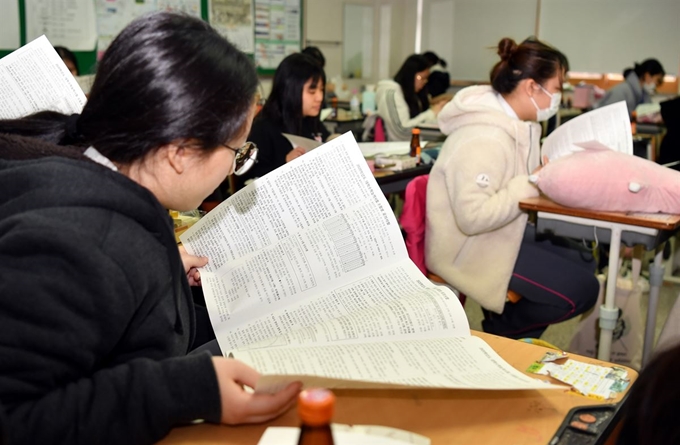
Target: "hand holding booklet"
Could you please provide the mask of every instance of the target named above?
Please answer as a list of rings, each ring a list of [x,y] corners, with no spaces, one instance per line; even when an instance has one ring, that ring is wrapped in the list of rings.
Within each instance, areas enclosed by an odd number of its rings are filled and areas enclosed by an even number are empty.
[[[396,387],[506,389],[555,388],[523,374],[506,363],[480,338],[471,336],[466,316],[457,296],[448,288],[432,284],[409,259],[396,218],[370,171],[350,132],[258,179],[219,205],[180,237],[189,253],[210,257],[210,261],[200,274],[211,321],[223,353],[249,364],[262,374],[255,390],[262,392],[274,391],[291,381],[300,380],[307,385],[320,385],[331,388],[379,388]]]

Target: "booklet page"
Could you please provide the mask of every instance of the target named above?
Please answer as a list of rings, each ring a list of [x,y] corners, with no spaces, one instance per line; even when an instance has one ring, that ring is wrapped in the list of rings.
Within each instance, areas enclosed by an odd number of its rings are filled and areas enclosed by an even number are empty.
[[[546,155],[550,161],[583,149],[576,144],[591,141],[596,141],[610,149],[633,155],[632,131],[626,104],[623,101],[590,111],[576,117],[557,127],[551,134],[547,136],[542,146],[542,155]]]
[[[50,110],[65,114],[80,113],[87,99],[82,90],[46,37],[42,36],[0,59],[0,119],[17,119],[41,111]]]

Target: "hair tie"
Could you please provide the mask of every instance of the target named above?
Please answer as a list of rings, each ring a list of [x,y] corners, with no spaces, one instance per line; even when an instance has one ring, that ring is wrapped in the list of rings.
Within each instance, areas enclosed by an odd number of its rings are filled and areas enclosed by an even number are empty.
[[[71,140],[76,140],[80,138],[80,134],[77,127],[78,120],[81,114],[72,114],[68,116],[65,122],[65,134],[67,138]]]

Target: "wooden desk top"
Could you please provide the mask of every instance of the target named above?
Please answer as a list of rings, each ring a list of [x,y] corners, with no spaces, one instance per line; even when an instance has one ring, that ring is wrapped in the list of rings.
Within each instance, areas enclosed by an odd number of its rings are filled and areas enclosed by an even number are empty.
[[[680,215],[672,215],[666,214],[606,212],[565,207],[558,204],[546,197],[541,196],[536,198],[530,198],[520,201],[519,205],[521,209],[525,210],[558,214],[591,219],[613,222],[668,231],[677,230],[680,226]]]
[[[348,424],[383,425],[412,431],[430,437],[432,445],[445,444],[450,445],[489,444],[546,445],[552,437],[571,408],[578,406],[599,404],[603,402],[563,390],[531,390],[509,391],[473,390],[334,390],[337,398],[334,422]],[[160,444],[165,445],[191,444],[216,445],[256,444],[267,426],[298,426],[296,410],[292,409],[281,417],[265,424],[233,427],[205,424],[175,428]],[[488,342],[496,352],[517,369],[524,371],[531,363],[541,358],[548,348],[479,332],[471,332]],[[569,354],[572,358],[589,363],[604,364],[595,359]],[[632,381],[638,377],[636,371],[628,369]]]

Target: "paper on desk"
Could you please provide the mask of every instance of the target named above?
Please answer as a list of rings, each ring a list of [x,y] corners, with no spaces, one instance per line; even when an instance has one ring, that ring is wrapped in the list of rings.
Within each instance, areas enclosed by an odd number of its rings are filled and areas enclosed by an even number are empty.
[[[605,367],[569,359],[561,364],[552,362],[532,365],[529,371],[542,375],[548,375],[564,383],[571,385],[575,390],[584,395],[600,399],[608,399],[615,398],[617,393],[622,392],[629,385],[629,379],[627,373],[624,368],[618,367]]]
[[[365,425],[347,425],[335,423],[331,425],[335,445],[429,445],[431,442],[429,438],[412,432],[383,426]],[[296,445],[299,439],[300,429],[296,427],[268,427],[258,443],[258,445]]]
[[[0,119],[13,119],[23,117],[39,111],[50,110],[68,114],[81,112],[86,100],[84,93],[48,40],[44,35],[11,53],[0,60]]]
[[[617,103],[593,110],[578,116],[557,127],[551,134],[546,137],[541,149],[542,155],[546,155],[550,161],[584,149],[582,149],[578,144],[596,141],[603,146],[618,151],[632,155],[633,151],[632,131],[626,103],[622,101]]]
[[[322,142],[312,139],[290,134],[284,133],[283,132],[283,136],[287,138],[290,141],[293,148],[300,147],[304,149],[308,152],[322,145]]]
[[[365,142],[357,143],[364,157],[373,157],[379,154],[387,155],[408,154],[410,150],[410,142],[406,141],[397,141],[393,142]]]
[[[332,108],[325,108],[320,111],[320,120],[323,121],[329,117],[332,114],[333,110]]]

